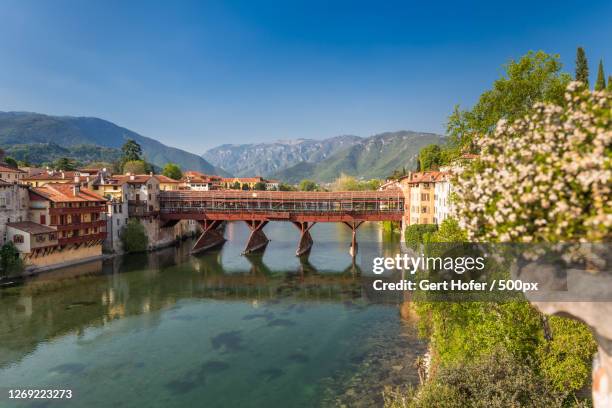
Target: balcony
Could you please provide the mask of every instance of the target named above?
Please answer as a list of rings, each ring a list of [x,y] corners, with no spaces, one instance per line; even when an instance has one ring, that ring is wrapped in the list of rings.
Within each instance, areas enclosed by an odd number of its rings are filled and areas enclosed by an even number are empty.
[[[98,221],[86,222],[71,223],[61,224],[49,224],[55,227],[59,231],[72,230],[77,230],[89,228],[96,228],[94,227],[102,228],[106,226],[106,220],[96,220]]]
[[[70,237],[60,238],[58,240],[58,244],[62,245],[81,243],[96,241],[100,240],[101,241],[106,238],[106,232],[98,232],[100,233],[84,235]]]
[[[101,205],[99,206],[77,207],[73,207],[51,208],[49,210],[49,214],[52,215],[77,214],[92,213],[102,213],[106,212],[106,205]]]

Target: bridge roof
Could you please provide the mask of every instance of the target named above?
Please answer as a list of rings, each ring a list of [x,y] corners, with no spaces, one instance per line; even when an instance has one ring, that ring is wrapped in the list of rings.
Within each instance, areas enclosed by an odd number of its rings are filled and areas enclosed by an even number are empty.
[[[350,199],[391,199],[403,198],[403,194],[401,190],[370,191],[346,191],[324,192],[266,191],[250,191],[228,190],[213,190],[211,191],[165,191],[161,192],[162,198],[167,197],[171,197],[175,199],[204,198],[225,199],[243,199],[248,200],[257,199],[280,200],[327,200]]]

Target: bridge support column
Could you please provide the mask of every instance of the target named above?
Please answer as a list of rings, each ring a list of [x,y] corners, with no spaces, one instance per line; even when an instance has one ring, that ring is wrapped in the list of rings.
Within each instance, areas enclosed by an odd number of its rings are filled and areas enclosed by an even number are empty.
[[[243,254],[249,254],[257,251],[264,250],[267,245],[269,241],[263,231],[263,227],[269,222],[267,221],[259,221],[254,220],[250,221],[245,221],[249,227],[251,231],[248,241]]]
[[[352,236],[351,245],[349,250],[349,254],[354,258],[357,255],[358,247],[357,239],[356,238],[357,230],[361,224],[365,221],[356,221],[348,222],[344,221],[343,223],[352,229]]]
[[[312,248],[313,242],[311,235],[309,231],[316,223],[314,222],[310,223],[306,222],[301,222],[293,221],[292,223],[299,229],[301,234],[299,243],[296,252],[296,256],[300,257],[300,256],[308,254]]]
[[[191,252],[193,253],[203,251],[222,245],[226,241],[223,236],[223,232],[219,230],[219,226],[224,222],[219,220],[204,220],[198,222],[204,230],[196,242]]]

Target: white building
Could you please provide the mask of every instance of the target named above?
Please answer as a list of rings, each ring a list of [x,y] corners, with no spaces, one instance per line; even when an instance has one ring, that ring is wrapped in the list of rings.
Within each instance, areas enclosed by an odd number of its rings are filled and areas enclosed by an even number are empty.
[[[18,184],[14,182],[7,182],[0,179],[0,246],[7,242],[7,223],[24,221],[28,220],[29,204],[29,192],[27,186]]]
[[[452,193],[451,173],[445,172],[440,174],[436,180],[434,190],[434,213],[433,222],[439,225],[453,214],[453,209],[451,197]]]

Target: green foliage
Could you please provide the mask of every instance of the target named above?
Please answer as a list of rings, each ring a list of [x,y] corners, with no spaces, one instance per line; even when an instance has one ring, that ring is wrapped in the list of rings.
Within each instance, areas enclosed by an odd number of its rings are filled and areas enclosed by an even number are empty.
[[[230,188],[235,190],[239,190],[241,189],[241,185],[240,182],[237,181],[233,183],[230,187]]]
[[[595,85],[595,90],[597,91],[601,91],[605,89],[606,89],[605,75],[604,73],[603,62],[600,58],[600,60],[598,68],[598,72],[597,79]]]
[[[72,160],[79,166],[84,165],[88,167],[95,167],[91,162],[98,162],[113,163],[120,159],[121,154],[119,149],[90,145],[76,145],[68,147],[63,147],[53,143],[34,143],[30,144],[13,144],[5,146],[7,153],[18,161],[35,165],[40,166],[46,163],[51,165],[56,161],[62,158],[67,158]],[[106,167],[111,168],[108,164]]]
[[[314,181],[306,179],[303,179],[299,184],[298,189],[301,191],[316,191],[320,188],[319,187]]]
[[[462,110],[457,106],[449,118],[447,132],[451,139],[451,146],[458,152],[464,149],[475,150],[474,141],[475,136],[491,132],[498,121],[504,119],[511,121],[527,114],[536,102],[552,102],[560,105],[564,104],[563,96],[565,88],[570,80],[570,76],[561,72],[561,65],[558,55],[550,55],[541,51],[535,52],[531,51],[518,61],[512,60],[505,66],[505,75],[495,81],[492,88],[481,95],[478,101],[471,110]]]
[[[609,75],[608,77],[607,84],[607,88],[606,86],[607,91],[612,92],[612,75]]]
[[[576,60],[575,79],[581,82],[588,88],[589,84],[589,71],[588,64],[585,52],[581,46],[577,48]]]
[[[244,185],[243,183],[241,189],[244,191],[248,191],[250,189],[248,184],[245,183]]]
[[[426,243],[443,243],[464,242],[468,242],[467,233],[465,230],[461,229],[457,220],[453,218],[446,218],[440,225],[436,231],[423,234],[423,241]]]
[[[266,189],[266,183],[264,182],[258,182],[254,184],[253,190],[260,191],[265,191]]]
[[[14,168],[18,168],[18,163],[14,158],[7,156],[8,157],[4,157],[4,162],[9,166]]]
[[[77,163],[73,160],[69,158],[65,157],[62,157],[54,162],[52,166],[54,169],[58,170],[69,171],[73,171],[77,169]]]
[[[540,344],[537,353],[542,373],[551,380],[556,389],[560,391],[569,390],[580,390],[588,383],[592,364],[591,359],[596,350],[596,344],[589,328],[582,323],[571,319],[553,316],[548,319],[552,337],[551,341]]]
[[[23,260],[19,257],[19,252],[13,242],[9,241],[3,245],[0,249],[0,270],[6,275],[21,272],[24,267]]]
[[[123,164],[122,170],[124,174],[128,173],[137,174],[147,174],[149,169],[150,169],[148,165],[145,161],[141,160],[136,160],[134,161],[128,161]]]
[[[130,219],[120,232],[120,237],[124,251],[128,253],[139,252],[143,252],[147,250],[149,240],[144,226],[136,219]]]
[[[380,180],[373,179],[368,181],[358,181],[355,177],[349,176],[345,174],[341,174],[335,181],[332,185],[332,191],[356,191],[377,190],[381,184]]]
[[[175,180],[180,180],[182,177],[182,173],[181,169],[177,164],[173,163],[167,163],[164,167],[162,173],[165,176],[171,178]]]
[[[406,227],[405,232],[405,236],[406,244],[413,248],[418,248],[421,244],[425,243],[424,238],[427,234],[435,233],[437,230],[437,226],[434,224],[415,224]]]
[[[280,183],[279,186],[279,191],[295,191],[297,190],[294,186],[284,183]]]
[[[467,363],[460,363],[447,367],[442,368],[434,379],[430,381],[422,388],[420,393],[395,394],[392,399],[386,397],[385,408],[405,407],[418,408],[442,407],[491,408],[522,407],[547,408],[561,406],[565,397],[564,393],[556,391],[549,381],[539,375],[527,361],[520,361],[516,359],[502,348],[496,348],[491,353]],[[401,397],[405,402],[402,406]]]
[[[136,141],[132,139],[128,139],[123,145],[121,149],[122,153],[122,162],[137,161],[142,161],[142,149],[140,145]]]
[[[419,155],[420,171],[427,171],[436,169],[442,164],[441,149],[439,145],[433,144],[420,149]]]

